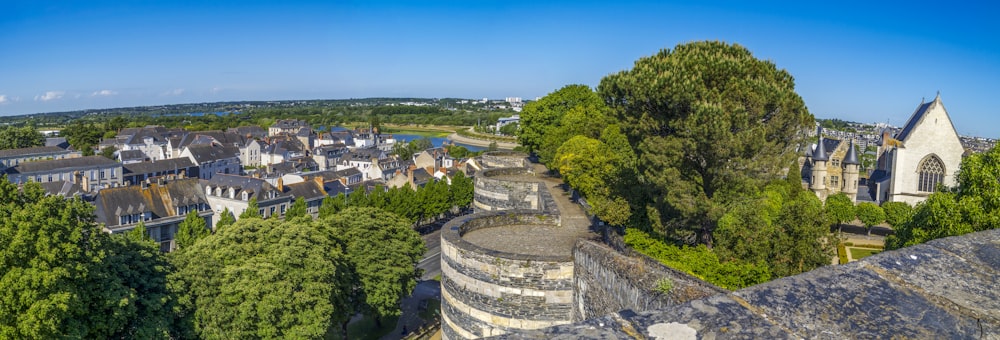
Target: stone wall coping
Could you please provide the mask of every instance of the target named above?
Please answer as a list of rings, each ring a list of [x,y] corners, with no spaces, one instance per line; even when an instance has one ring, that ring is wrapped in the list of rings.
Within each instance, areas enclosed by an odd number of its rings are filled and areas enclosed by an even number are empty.
[[[729,293],[692,301],[666,309],[637,313],[627,310],[573,324],[528,331],[516,331],[495,339],[623,339],[673,337],[696,338],[895,338],[1000,338],[1000,283],[1000,229],[935,240],[921,245],[880,253],[846,265],[833,265]]]
[[[485,152],[482,156],[489,156],[501,158],[526,158],[529,156],[526,153],[517,151],[491,151],[489,152]]]
[[[533,224],[559,226],[559,216],[535,210],[518,209],[520,210],[509,210],[482,212],[456,217],[444,225],[442,229],[442,240],[449,242],[456,248],[503,259],[523,261],[535,261],[559,263],[573,262],[572,254],[560,256],[546,256],[512,253],[485,248],[466,241],[462,237],[466,232],[482,228],[502,227],[505,225],[487,224],[492,220],[497,220],[507,217],[533,218],[531,223],[519,223],[523,224]]]
[[[535,176],[536,174],[531,169],[519,167],[507,167],[505,168],[495,168],[483,170],[477,173],[477,177],[484,179],[492,179],[491,177],[497,176],[514,175],[528,175]],[[525,180],[503,179],[503,181],[526,183],[539,183],[543,182],[540,178],[536,180]]]

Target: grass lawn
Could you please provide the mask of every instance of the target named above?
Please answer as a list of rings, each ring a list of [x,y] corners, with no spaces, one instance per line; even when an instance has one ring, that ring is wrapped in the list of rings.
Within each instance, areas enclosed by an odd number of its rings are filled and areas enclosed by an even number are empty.
[[[883,251],[882,249],[878,249],[856,248],[849,248],[851,255],[851,259],[857,260],[869,256],[879,253]]]

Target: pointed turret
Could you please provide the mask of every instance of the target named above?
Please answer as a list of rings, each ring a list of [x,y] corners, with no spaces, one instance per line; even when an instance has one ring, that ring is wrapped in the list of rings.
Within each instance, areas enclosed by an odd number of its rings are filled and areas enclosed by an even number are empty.
[[[812,157],[814,161],[826,161],[830,158],[827,156],[824,144],[824,140],[822,136],[820,136],[816,147]]]
[[[844,159],[843,164],[848,164],[859,165],[860,163],[857,154],[856,149],[853,143],[853,140],[851,140],[849,146],[847,153]]]

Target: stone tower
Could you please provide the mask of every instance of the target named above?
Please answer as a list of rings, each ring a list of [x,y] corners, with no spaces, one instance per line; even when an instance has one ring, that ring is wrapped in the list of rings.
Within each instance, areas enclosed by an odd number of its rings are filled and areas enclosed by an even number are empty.
[[[852,139],[851,141],[848,150],[843,162],[844,166],[844,174],[843,189],[840,191],[844,193],[850,198],[852,202],[856,202],[858,187],[859,165],[860,163]]]
[[[812,156],[813,165],[812,170],[811,183],[810,187],[817,195],[821,200],[825,200],[827,193],[826,187],[827,167],[827,162],[829,158],[826,153],[823,139],[820,134],[816,148]]]

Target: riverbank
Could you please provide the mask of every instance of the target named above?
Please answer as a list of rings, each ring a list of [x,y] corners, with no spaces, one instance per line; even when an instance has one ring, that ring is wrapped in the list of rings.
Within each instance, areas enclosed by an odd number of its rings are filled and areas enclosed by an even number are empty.
[[[472,138],[461,136],[456,133],[453,133],[448,136],[449,140],[456,143],[463,144],[478,146],[483,147],[487,147],[495,141],[479,139]],[[502,150],[512,150],[519,145],[515,143],[503,142],[495,142],[498,148]]]

